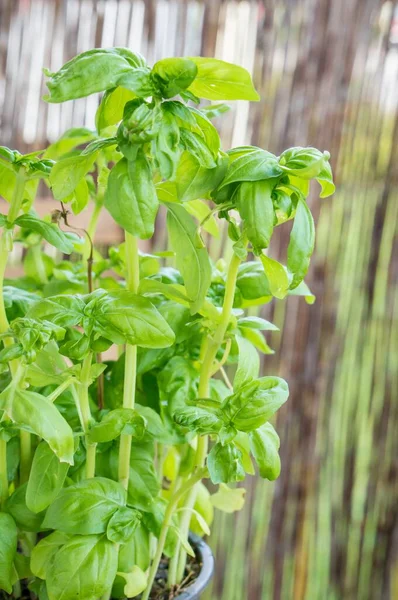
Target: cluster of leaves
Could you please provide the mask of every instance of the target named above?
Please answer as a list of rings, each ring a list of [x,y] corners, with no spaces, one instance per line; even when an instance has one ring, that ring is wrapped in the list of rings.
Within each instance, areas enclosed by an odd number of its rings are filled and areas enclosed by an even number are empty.
[[[231,513],[243,506],[245,489],[228,486],[256,473],[272,481],[280,474],[279,439],[270,419],[288,398],[288,383],[276,376],[260,377],[260,354],[272,353],[262,333],[278,329],[271,322],[244,314],[244,309],[292,294],[315,300],[304,280],[314,246],[314,222],[306,200],[312,178],[320,182],[322,198],[334,192],[328,153],[309,148],[294,147],[277,156],[251,145],[222,152],[218,132],[211,120],[229,109],[224,103],[201,105],[199,101],[258,100],[249,73],[237,65],[200,57],[163,59],[150,68],[141,56],[124,48],[90,50],[74,58],[55,73],[49,73],[47,102],[62,102],[104,91],[96,116],[96,131],[73,128],[43,152],[23,156],[6,148],[0,148],[0,193],[10,204],[9,214],[0,216],[2,274],[13,242],[26,246],[23,277],[5,283],[0,301],[1,366],[0,423],[0,589],[20,598],[19,580],[26,579],[30,590],[41,600],[92,600],[149,595],[158,554],[163,552],[173,560],[191,552],[184,515],[188,513],[188,527],[202,535],[209,533],[214,507]],[[126,241],[102,256],[91,245],[98,215],[104,207],[125,232]],[[151,255],[137,252],[134,240],[152,237],[160,205],[167,213],[169,251]],[[233,250],[230,264],[211,261],[201,232],[218,237],[224,219]],[[266,254],[275,227],[293,219],[286,267]],[[37,183],[42,178],[62,207],[46,221],[32,210]],[[88,230],[69,233],[66,204],[77,216],[90,202],[94,211]],[[219,489],[211,495],[200,479],[209,478]],[[58,250],[50,255],[42,252],[43,241]],[[151,539],[158,540],[158,550],[153,557]],[[110,360],[102,361],[101,353],[110,350]],[[211,442],[210,453],[202,452],[208,438]],[[184,493],[192,483],[189,503]],[[223,367],[234,374],[232,383]]]

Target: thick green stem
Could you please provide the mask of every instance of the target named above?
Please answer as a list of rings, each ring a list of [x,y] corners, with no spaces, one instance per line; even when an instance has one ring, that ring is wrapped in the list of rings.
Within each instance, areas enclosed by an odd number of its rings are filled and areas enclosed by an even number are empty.
[[[142,600],[148,600],[155,577],[162,557],[167,535],[171,522],[172,517],[177,507],[180,500],[197,482],[201,480],[204,474],[204,470],[199,468],[191,477],[176,493],[170,500],[166,510],[161,530],[158,541],[156,552],[148,576],[148,585],[142,597]]]
[[[127,344],[125,355],[125,370],[123,400],[123,407],[128,408],[134,408],[135,402],[136,381],[137,373],[137,347]],[[126,232],[125,234],[126,252],[127,282],[127,287],[130,292],[137,293],[139,284],[139,258],[137,238]],[[119,462],[119,481],[127,490],[129,480],[131,449],[132,435],[123,434],[120,439]]]
[[[83,430],[86,435],[86,477],[91,478],[95,476],[96,445],[89,442],[87,435],[90,427],[91,415],[88,390],[90,383],[90,374],[92,362],[92,353],[89,353],[85,358],[82,365],[80,381],[78,387],[78,397]]]
[[[229,267],[227,276],[224,301],[220,322],[213,336],[210,340],[206,340],[199,383],[198,394],[200,398],[204,398],[209,397],[209,382],[214,371],[213,367],[217,352],[222,344],[228,327],[231,315],[235,293],[236,281],[241,260],[233,253]],[[171,562],[171,571],[169,574],[169,585],[173,585],[182,581],[185,569],[187,554],[180,544],[178,544],[175,555]],[[196,463],[197,467],[203,467],[205,463],[208,449],[208,436],[202,436],[198,438],[198,443],[196,455]],[[191,510],[184,510],[181,518],[180,525],[180,529],[182,536],[186,539],[188,538],[190,521],[191,521]],[[195,504],[198,491],[198,485],[195,485],[187,496],[184,503],[184,508],[192,509]]]

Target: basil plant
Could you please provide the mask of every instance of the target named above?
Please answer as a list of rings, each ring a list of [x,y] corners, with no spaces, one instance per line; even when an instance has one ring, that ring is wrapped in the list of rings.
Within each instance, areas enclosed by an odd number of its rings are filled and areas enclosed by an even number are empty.
[[[91,600],[132,597],[151,598],[160,560],[168,559],[168,588],[177,595],[186,574],[187,555],[194,555],[188,533],[209,534],[214,508],[230,512],[242,508],[245,490],[235,484],[256,473],[273,481],[280,473],[279,438],[270,421],[288,397],[288,384],[278,376],[259,376],[260,355],[272,353],[262,333],[278,329],[263,318],[246,315],[245,310],[293,294],[315,299],[304,281],[314,247],[314,221],[306,200],[311,179],[320,182],[322,198],[334,193],[329,154],[310,147],[293,147],[277,156],[261,148],[247,145],[223,151],[213,120],[229,109],[223,101],[260,99],[246,70],[224,61],[200,57],[163,59],[150,68],[142,56],[125,48],[94,49],[72,58],[57,73],[47,71],[48,103],[60,103],[103,91],[96,117],[96,131],[83,128],[70,129],[45,150],[25,155],[5,147],[0,148],[0,193],[8,203],[8,213],[1,215],[0,266],[0,379],[0,597],[48,600]],[[100,212],[105,211],[124,230],[124,243],[111,247],[105,257],[92,245]],[[275,229],[292,220],[285,265],[268,255],[268,248]],[[159,208],[166,219],[159,221],[158,233],[167,222],[167,251],[150,254],[140,251],[140,241],[154,236]],[[41,179],[59,203],[59,210],[41,219],[33,207]],[[4,277],[13,243],[24,247],[24,276],[10,280]],[[213,263],[205,243],[222,230],[228,240],[226,256]],[[75,228],[76,216],[89,207],[92,213],[87,229]]]

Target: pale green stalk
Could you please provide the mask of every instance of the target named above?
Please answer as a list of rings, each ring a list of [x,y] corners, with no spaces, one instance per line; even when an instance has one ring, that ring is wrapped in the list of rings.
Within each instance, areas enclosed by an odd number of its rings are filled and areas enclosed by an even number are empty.
[[[123,407],[133,409],[135,405],[135,398],[137,367],[137,346],[127,344],[125,355],[125,370],[123,400]],[[125,231],[126,253],[127,279],[127,287],[130,292],[137,293],[139,284],[139,258],[137,238]],[[119,481],[127,490],[129,481],[132,435],[123,434],[120,439],[119,462]]]
[[[90,427],[91,417],[91,413],[89,403],[89,397],[88,390],[90,383],[90,374],[92,363],[92,353],[90,352],[83,361],[82,366],[80,380],[77,389],[82,426],[84,432],[86,436],[86,477],[91,478],[95,476],[96,444],[90,443],[87,435]]]
[[[200,398],[210,397],[209,384],[213,371],[213,367],[217,352],[222,344],[228,327],[232,311],[236,285],[236,281],[241,260],[233,253],[229,266],[226,283],[224,302],[220,322],[212,338],[206,342],[206,349],[203,359],[200,376],[198,394]],[[169,585],[174,585],[182,581],[185,569],[187,555],[181,544],[178,544],[175,554],[170,564]],[[208,440],[207,436],[202,436],[198,438],[198,444],[196,456],[196,463],[198,467],[204,467],[208,449]],[[182,515],[180,525],[181,535],[187,540],[189,533],[189,527],[192,515],[190,510],[185,510]],[[195,485],[186,497],[183,507],[191,510],[195,504],[199,485]]]

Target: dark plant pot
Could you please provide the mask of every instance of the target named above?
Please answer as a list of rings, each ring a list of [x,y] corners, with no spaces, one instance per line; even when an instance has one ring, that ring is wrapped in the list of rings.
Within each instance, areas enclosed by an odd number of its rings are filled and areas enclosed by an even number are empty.
[[[190,533],[190,542],[195,551],[198,560],[202,566],[199,574],[196,580],[182,591],[176,598],[176,600],[198,600],[201,598],[202,594],[208,586],[214,574],[214,558],[210,547],[198,536]]]

